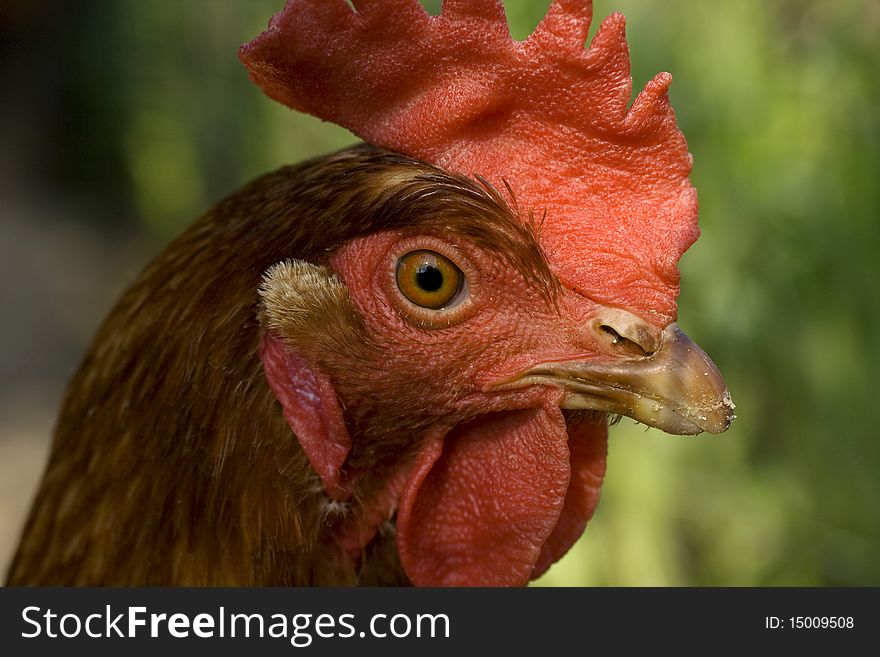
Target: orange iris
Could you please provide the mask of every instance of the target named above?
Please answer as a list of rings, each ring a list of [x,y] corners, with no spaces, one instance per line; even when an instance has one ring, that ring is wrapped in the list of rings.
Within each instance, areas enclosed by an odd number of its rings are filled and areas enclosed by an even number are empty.
[[[417,250],[402,256],[397,262],[396,277],[399,290],[409,301],[418,306],[430,309],[441,309],[455,299],[461,289],[464,279],[463,273],[452,261],[436,252],[425,250]]]

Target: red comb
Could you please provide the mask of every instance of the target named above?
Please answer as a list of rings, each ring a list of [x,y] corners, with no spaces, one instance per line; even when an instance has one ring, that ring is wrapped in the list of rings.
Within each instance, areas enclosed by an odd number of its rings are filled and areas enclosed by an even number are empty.
[[[252,78],[272,99],[345,127],[367,141],[466,175],[480,174],[500,188],[509,183],[521,214],[544,218],[540,239],[555,272],[567,285],[597,301],[626,308],[661,326],[675,318],[678,281],[677,260],[698,235],[696,194],[688,180],[692,160],[666,95],[672,76],[658,73],[628,108],[632,85],[623,16],[616,13],[604,20],[588,49],[583,48],[592,16],[591,0],[556,0],[532,35],[520,43],[511,39],[500,0],[444,0],[442,15],[430,16],[416,0],[354,0],[354,9],[344,0],[292,0],[271,20],[268,30],[241,48],[239,53]]]

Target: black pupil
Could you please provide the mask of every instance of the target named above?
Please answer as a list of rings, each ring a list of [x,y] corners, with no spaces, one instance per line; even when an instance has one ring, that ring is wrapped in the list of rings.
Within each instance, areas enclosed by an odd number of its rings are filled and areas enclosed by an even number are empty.
[[[434,292],[440,289],[443,284],[443,274],[440,269],[433,265],[428,263],[424,263],[418,267],[415,277],[417,285],[423,290],[427,292]]]

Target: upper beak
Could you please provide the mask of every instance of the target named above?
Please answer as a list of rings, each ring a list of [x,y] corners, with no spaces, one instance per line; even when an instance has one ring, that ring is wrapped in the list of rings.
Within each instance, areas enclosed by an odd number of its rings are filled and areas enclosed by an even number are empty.
[[[504,384],[505,388],[531,384],[547,384],[560,386],[566,393],[560,406],[570,409],[589,409],[624,415],[672,434],[721,433],[728,428],[733,418],[734,405],[718,369],[705,353],[673,323],[661,332],[658,348],[649,355],[603,363],[571,362],[544,363],[531,369],[515,381]]]

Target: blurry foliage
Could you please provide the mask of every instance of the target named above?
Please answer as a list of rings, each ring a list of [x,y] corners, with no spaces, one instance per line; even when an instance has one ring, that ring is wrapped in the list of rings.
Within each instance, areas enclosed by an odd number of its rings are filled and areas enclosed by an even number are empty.
[[[730,384],[739,418],[723,437],[673,438],[624,420],[611,434],[608,474],[600,507],[582,542],[541,580],[541,584],[880,584],[880,439],[873,413],[875,373],[880,369],[880,73],[880,4],[873,1],[740,0],[710,3],[685,0],[596,0],[594,30],[603,16],[617,9],[627,15],[635,92],[660,69],[675,74],[671,97],[695,158],[693,179],[700,193],[703,237],[683,259],[680,323],[712,356]],[[151,0],[64,2],[62,56],[53,150],[56,175],[70,187],[131,209],[145,232],[165,238],[174,234],[217,199],[261,172],[355,142],[346,131],[280,107],[248,82],[234,49],[262,29],[283,0]],[[513,36],[524,39],[543,14],[548,2],[507,0]],[[440,2],[425,2],[435,14]]]

